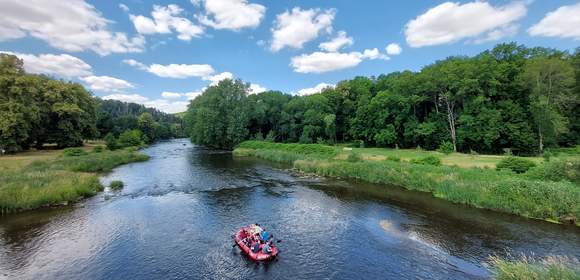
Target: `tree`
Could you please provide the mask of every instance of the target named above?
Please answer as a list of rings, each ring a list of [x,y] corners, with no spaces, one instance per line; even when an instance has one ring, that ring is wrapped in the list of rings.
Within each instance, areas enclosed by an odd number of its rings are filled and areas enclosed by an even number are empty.
[[[247,97],[249,85],[243,83],[239,80],[226,79],[221,81],[216,86],[211,86],[204,91],[202,95],[193,100],[190,104],[187,112],[190,123],[188,124],[191,128],[191,136],[194,143],[211,147],[225,149],[231,149],[236,145],[247,138],[249,134],[247,127],[250,116]]]
[[[143,134],[146,143],[151,143],[155,141],[157,139],[156,134],[156,130],[158,129],[158,125],[155,121],[152,115],[148,112],[144,112],[139,116],[137,120],[138,122],[138,127],[141,131]]]
[[[538,148],[540,153],[543,153],[545,142],[554,143],[558,135],[567,130],[567,119],[562,114],[564,108],[571,103],[577,102],[577,96],[573,94],[574,78],[574,71],[570,63],[558,57],[548,57],[542,56],[529,60],[522,75],[524,80],[528,85],[531,91],[530,100],[530,111],[533,117],[537,129],[538,137]]]

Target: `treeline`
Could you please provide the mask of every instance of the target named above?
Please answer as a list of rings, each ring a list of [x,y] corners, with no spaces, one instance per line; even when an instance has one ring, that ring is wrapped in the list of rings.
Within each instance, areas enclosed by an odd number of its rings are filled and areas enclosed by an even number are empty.
[[[451,144],[457,152],[502,153],[507,149],[521,155],[542,153],[546,147],[571,146],[580,144],[580,48],[573,53],[543,48],[531,48],[511,43],[498,45],[473,57],[458,56],[435,62],[418,72],[406,71],[371,77],[358,77],[338,83],[335,88],[327,88],[320,93],[307,96],[293,96],[273,91],[248,96],[248,85],[238,81],[227,80],[208,88],[203,94],[192,101],[185,116],[193,142],[212,147],[230,149],[242,140],[253,139],[266,139],[277,142],[330,143],[359,141],[363,145],[370,146],[436,149],[443,143]]]
[[[95,139],[103,137],[110,133],[116,136],[127,130],[141,129],[146,128],[143,132],[145,142],[174,137],[182,135],[181,120],[173,116],[136,104],[113,101],[105,101],[94,97],[80,84],[60,80],[56,80],[46,76],[29,74],[24,71],[23,61],[15,56],[6,54],[0,54],[0,150],[9,153],[28,149],[33,146],[41,150],[45,144],[55,144],[60,148],[78,146],[82,145],[84,139]],[[142,116],[143,122],[138,121]]]

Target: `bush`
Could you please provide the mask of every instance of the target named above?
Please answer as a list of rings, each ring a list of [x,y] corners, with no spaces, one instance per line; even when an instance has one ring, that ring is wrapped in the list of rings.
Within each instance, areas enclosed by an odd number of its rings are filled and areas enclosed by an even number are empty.
[[[347,157],[346,161],[347,160],[349,162],[358,162],[362,161],[362,160],[361,156],[353,151],[351,151]]]
[[[67,148],[63,150],[63,155],[67,157],[80,156],[87,155],[87,153],[84,149],[80,148]]]
[[[112,133],[108,133],[104,138],[104,139],[106,143],[107,148],[112,151],[118,148],[117,140],[113,134]]]
[[[498,170],[503,170],[507,169],[512,171],[516,173],[524,173],[530,169],[531,168],[535,167],[537,165],[532,161],[527,159],[510,156],[508,156],[500,161],[496,166],[497,171]]]
[[[410,163],[427,165],[440,166],[441,164],[441,159],[435,156],[428,156],[418,159],[412,159]]]
[[[529,170],[526,174],[529,178],[541,180],[554,181],[559,181],[566,180],[580,185],[580,160],[563,160],[555,159],[540,165]]]
[[[119,135],[118,141],[117,142],[119,147],[121,147],[121,148],[134,146],[136,147],[144,145],[143,136],[142,132],[141,131],[137,129],[132,129],[134,130],[127,130]]]
[[[549,162],[552,157],[553,157],[553,153],[551,151],[547,150],[543,152],[542,156],[545,162]]]
[[[103,152],[104,149],[103,146],[95,146],[92,150],[93,153],[99,153]]]
[[[121,181],[115,180],[110,183],[109,188],[112,190],[119,190],[123,188],[124,187],[124,183]]]
[[[556,279],[567,280],[580,279],[580,262],[576,259],[563,256],[549,256],[544,259],[536,259],[524,256],[520,259],[510,260],[504,260],[494,256],[490,261],[493,268],[494,278],[501,280],[513,280],[528,279],[532,280],[537,279]]]
[[[401,161],[400,157],[391,155],[387,156],[387,159],[388,161],[399,162]]]
[[[454,152],[454,148],[452,143],[447,141],[443,141],[439,146],[438,151],[445,154],[450,154]]]

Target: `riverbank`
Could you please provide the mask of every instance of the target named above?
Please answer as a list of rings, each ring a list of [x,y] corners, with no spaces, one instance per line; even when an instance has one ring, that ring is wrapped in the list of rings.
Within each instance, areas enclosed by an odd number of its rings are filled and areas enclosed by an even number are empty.
[[[436,166],[425,164],[416,164],[401,158],[390,157],[380,160],[375,159],[380,155],[371,156],[373,149],[353,149],[316,144],[285,144],[254,141],[248,141],[240,144],[234,151],[235,156],[253,156],[277,162],[290,163],[299,171],[325,176],[355,179],[375,183],[400,186],[407,189],[428,192],[436,197],[457,203],[558,223],[574,223],[579,227],[580,207],[580,188],[578,184],[565,180],[550,181],[530,174],[542,174],[542,164],[527,174],[516,174],[506,170],[498,171],[489,166],[485,168],[474,167],[470,168],[455,166]],[[482,159],[473,156],[471,161],[476,163]],[[467,155],[454,155],[465,158]],[[445,157],[442,153],[439,158]]]
[[[3,214],[35,209],[48,206],[65,205],[83,198],[92,196],[103,189],[98,179],[100,173],[107,172],[120,165],[134,162],[147,160],[148,156],[142,154],[131,148],[127,149],[111,151],[95,148],[91,149],[85,148],[83,153],[75,156],[65,156],[62,150],[49,150],[31,151],[9,156],[0,157],[0,212]]]

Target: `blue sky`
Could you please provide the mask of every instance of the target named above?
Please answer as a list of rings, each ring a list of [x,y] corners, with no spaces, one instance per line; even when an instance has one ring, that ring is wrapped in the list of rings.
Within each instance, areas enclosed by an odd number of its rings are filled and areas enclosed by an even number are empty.
[[[368,76],[404,70],[416,70],[437,60],[453,55],[474,55],[499,43],[513,41],[530,46],[539,46],[570,50],[580,46],[580,2],[576,1],[382,1],[312,1],[214,0],[168,1],[157,0],[93,1],[74,0],[64,1],[28,1],[6,0],[0,2],[0,51],[14,53],[23,58],[27,71],[83,83],[97,96],[140,103],[169,112],[183,111],[188,102],[206,87],[222,78],[235,77],[251,83],[255,93],[268,88],[294,94],[310,94],[321,88],[358,75]]]

